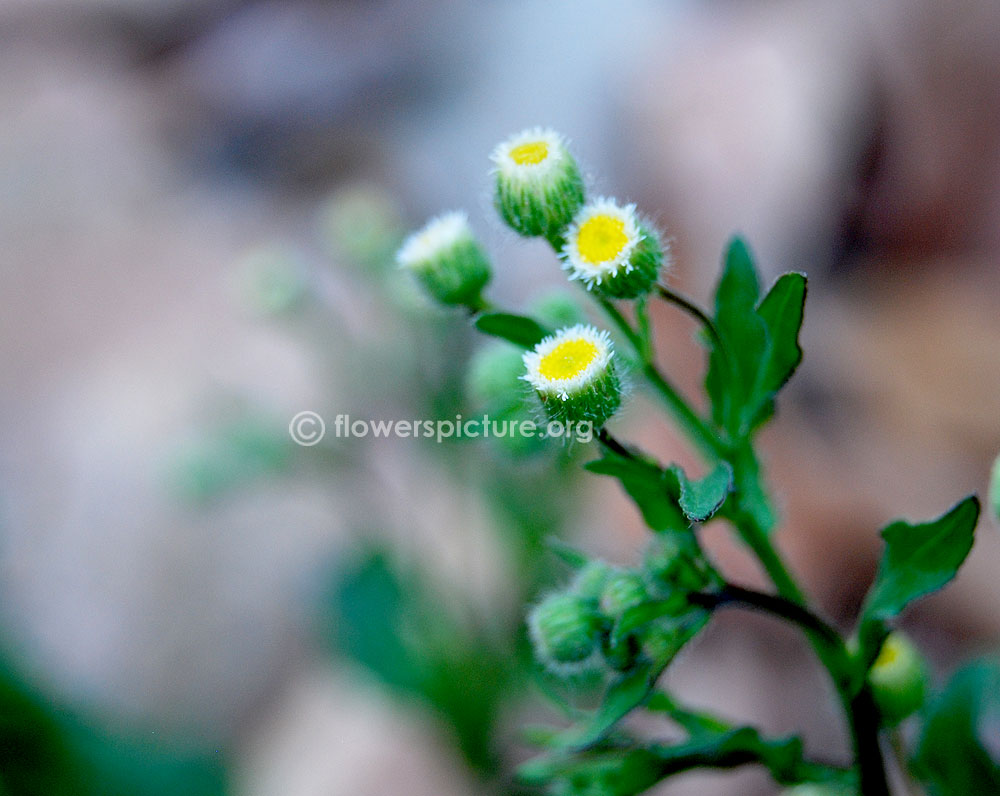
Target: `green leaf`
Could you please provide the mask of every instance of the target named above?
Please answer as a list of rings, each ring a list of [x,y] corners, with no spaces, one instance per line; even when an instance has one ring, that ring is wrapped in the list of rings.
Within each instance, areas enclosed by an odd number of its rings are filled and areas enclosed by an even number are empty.
[[[676,616],[687,604],[687,596],[679,591],[664,600],[649,600],[626,610],[613,628],[611,639],[612,646],[616,646],[628,635],[665,616]]]
[[[654,530],[687,529],[688,522],[678,506],[679,490],[676,474],[649,461],[626,458],[608,451],[603,458],[586,463],[584,467],[590,472],[616,477],[639,508],[647,525]]]
[[[762,736],[755,728],[741,727],[717,734],[705,733],[682,744],[597,748],[577,755],[555,754],[533,760],[521,767],[518,773],[520,780],[532,785],[558,784],[563,787],[553,792],[572,794],[599,793],[603,796],[634,796],[670,777],[700,768],[724,770],[751,764],[763,765],[780,784],[789,784],[818,779],[834,779],[840,772],[803,761],[802,740],[796,737],[770,739]]]
[[[714,345],[709,358],[709,367],[706,378],[706,389],[711,399],[714,422],[735,436],[739,435],[742,415],[757,382],[757,375],[767,344],[767,332],[765,323],[755,310],[759,295],[758,276],[746,243],[735,237],[730,243],[725,258],[723,272],[715,294],[715,323],[722,345]]]
[[[605,694],[601,705],[588,722],[567,732],[564,737],[564,745],[570,748],[587,748],[600,741],[621,720],[649,696],[657,678],[662,670],[649,664],[640,664],[611,683]]]
[[[746,244],[736,237],[729,245],[715,299],[715,324],[720,340],[709,337],[712,344],[705,387],[711,400],[713,422],[728,432],[734,440],[744,438],[773,413],[773,397],[792,375],[803,356],[797,337],[802,323],[807,279],[800,273],[788,273],[781,276],[759,304],[760,289],[758,275]]]
[[[722,506],[733,487],[733,470],[727,462],[720,462],[714,469],[701,479],[691,482],[680,467],[672,467],[678,479],[680,491],[679,498],[679,505],[687,519],[694,523],[703,523],[712,517]]]
[[[943,693],[931,703],[927,711],[921,737],[912,764],[913,773],[927,784],[932,796],[968,796],[1000,793],[1000,764],[986,749],[981,739],[982,728],[987,718],[992,718],[994,726],[1000,712],[1000,669],[995,662],[982,661],[964,667],[954,675]]]
[[[532,319],[527,317],[514,314],[497,312],[481,314],[475,318],[474,324],[479,331],[508,341],[523,348],[532,348],[544,338],[554,332]]]
[[[802,360],[803,352],[797,340],[802,323],[808,282],[804,274],[791,272],[781,276],[763,300],[757,310],[767,329],[768,344],[759,370],[753,398],[748,409],[751,415],[743,417],[744,421],[758,426],[773,413],[773,397],[790,378]]]
[[[900,520],[889,524],[881,533],[886,546],[874,584],[868,595],[862,615],[865,620],[887,620],[899,615],[908,604],[942,587],[952,580],[972,548],[980,507],[976,497],[970,496],[959,503],[946,514],[931,522],[915,524]]]
[[[545,547],[568,566],[574,570],[582,568],[590,561],[590,557],[571,545],[556,537],[548,537],[544,542]]]

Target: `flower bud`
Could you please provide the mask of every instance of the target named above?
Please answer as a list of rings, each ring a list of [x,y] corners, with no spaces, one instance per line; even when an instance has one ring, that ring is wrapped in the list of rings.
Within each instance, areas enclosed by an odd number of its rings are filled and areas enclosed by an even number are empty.
[[[895,630],[887,637],[868,675],[874,698],[886,726],[894,726],[920,708],[924,701],[928,684],[928,671],[925,661],[914,645],[902,634]]]
[[[480,309],[483,305],[481,293],[491,276],[488,258],[472,232],[465,213],[451,212],[433,219],[422,229],[409,236],[397,253],[397,261],[400,267],[411,271],[427,292],[435,299],[444,304]]]
[[[664,261],[663,246],[656,231],[638,218],[634,205],[619,206],[613,199],[602,198],[587,205],[578,213],[566,233],[566,239],[562,252],[563,268],[568,271],[570,279],[582,280],[589,289],[611,298],[633,299],[647,293],[657,280]]]
[[[521,379],[523,372],[523,355],[521,349],[502,341],[496,341],[478,351],[471,360],[467,377],[467,387],[472,398],[480,405],[495,410],[506,410],[522,404],[529,395]]]
[[[533,128],[522,132],[509,138],[498,146],[490,156],[495,166],[495,206],[506,224],[523,236],[542,236],[551,241],[561,240],[562,234],[584,201],[584,188],[581,174],[562,137],[550,129]]]
[[[642,576],[635,572],[625,571],[619,571],[611,574],[606,581],[601,592],[599,604],[602,614],[613,621],[619,620],[626,611],[643,603],[649,598]]]
[[[993,465],[989,493],[989,502],[994,518],[1000,522],[1000,457],[998,457]]]
[[[585,314],[581,305],[564,287],[544,293],[529,304],[527,314],[542,323],[554,328],[571,326],[585,322]]]
[[[673,535],[662,535],[654,540],[647,549],[643,564],[651,589],[655,594],[665,597],[677,592],[686,592],[697,591],[708,585],[708,577],[699,563],[699,551],[694,544],[686,544],[683,539]]]
[[[533,609],[528,618],[528,629],[537,658],[552,671],[568,673],[585,667],[599,646],[601,634],[601,619],[593,602],[570,593],[556,593],[546,598]]]
[[[526,373],[523,377],[535,390],[550,421],[578,424],[586,422],[600,428],[617,410],[621,402],[621,387],[613,362],[613,346],[607,332],[599,331],[592,326],[582,324],[561,330],[543,340],[531,351],[525,353],[523,357]]]
[[[613,571],[610,565],[600,560],[591,560],[579,569],[573,581],[571,588],[572,592],[584,599],[598,601],[606,583]]]

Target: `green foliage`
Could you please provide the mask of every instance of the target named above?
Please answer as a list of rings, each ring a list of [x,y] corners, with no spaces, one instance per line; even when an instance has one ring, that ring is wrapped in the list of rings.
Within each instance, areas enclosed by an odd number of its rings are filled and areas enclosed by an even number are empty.
[[[1000,717],[1000,668],[995,661],[980,661],[967,666],[954,675],[943,692],[929,705],[913,764],[914,773],[927,785],[931,796],[975,796],[1000,793],[1000,764],[990,752],[984,742],[985,735]]]
[[[733,476],[732,467],[726,462],[719,462],[709,473],[700,480],[690,481],[682,470],[678,466],[673,467],[679,483],[679,494],[678,505],[688,520],[693,523],[703,523],[710,519],[722,506],[733,487]]]
[[[632,796],[691,768],[730,768],[749,763],[764,766],[779,785],[800,786],[787,793],[889,795],[880,734],[923,705],[928,674],[919,651],[896,640],[883,647],[892,622],[909,604],[952,581],[972,547],[980,504],[971,496],[936,521],[918,524],[895,521],[882,532],[886,547],[875,582],[861,612],[856,655],[838,632],[815,613],[769,537],[778,522],[754,442],[756,431],[774,415],[776,397],[803,359],[799,339],[808,284],[803,273],[783,273],[765,294],[748,245],[735,237],[727,248],[711,314],[656,280],[656,268],[636,275],[624,249],[603,264],[600,280],[583,281],[629,351],[612,355],[640,372],[704,462],[704,476],[692,480],[677,464],[664,467],[637,447],[618,442],[606,427],[597,435],[602,454],[583,466],[591,473],[617,479],[654,535],[637,568],[619,570],[560,545],[561,558],[577,572],[569,588],[542,602],[558,607],[555,637],[562,638],[568,616],[586,643],[569,645],[573,664],[584,658],[593,666],[587,678],[553,665],[539,682],[573,720],[568,729],[535,730],[531,736],[550,753],[521,767],[522,780],[559,796]],[[656,689],[657,680],[680,650],[706,626],[714,610],[725,605],[762,610],[801,629],[830,676],[844,710],[856,758],[848,769],[806,760],[798,737],[769,739],[752,727],[738,727],[682,708]],[[1000,792],[1000,773],[979,739],[980,702],[1000,691],[997,670],[979,668],[957,675],[943,697],[931,702],[915,765],[934,796],[966,796]],[[649,302],[659,297],[699,320],[708,350],[704,387],[710,409],[703,417],[658,368]],[[727,581],[704,554],[698,539],[699,526],[719,516],[728,520],[769,577],[777,594],[754,592]],[[538,320],[506,312],[487,312],[475,319],[478,330],[528,349],[550,333]],[[667,716],[687,734],[681,742],[671,744],[632,737],[623,728],[625,718],[642,709]],[[532,618],[532,637],[539,659],[551,658],[551,639],[541,637],[538,608]],[[566,325],[580,317],[573,311],[550,313],[538,307],[532,313],[546,324]],[[570,695],[590,689],[600,695],[593,709],[580,713]],[[574,230],[550,228],[543,232],[558,254]],[[536,216],[563,208],[562,198],[537,197]],[[598,417],[596,427],[613,417],[608,412]],[[658,231],[650,229],[644,238],[658,240]]]
[[[806,291],[806,279],[803,274],[785,273],[761,302],[759,279],[751,254],[743,241],[736,237],[730,244],[724,263],[724,270],[716,291],[714,324],[719,339],[713,338],[705,387],[711,400],[713,421],[734,441],[744,438],[772,414],[774,394],[788,381],[801,360],[802,353],[798,343]]]
[[[863,606],[859,633],[864,658],[870,662],[877,652],[886,633],[885,622],[897,616],[912,602],[942,587],[953,579],[972,547],[980,509],[978,500],[971,495],[938,519],[924,523],[914,524],[901,520],[891,523],[881,533],[886,546],[876,578]]]
[[[8,663],[0,662],[0,793],[16,796],[131,796],[138,793],[150,796],[174,796],[181,793],[192,796],[221,796],[227,792],[221,761],[215,754],[182,751],[170,745],[111,732],[55,706],[52,701],[27,684]]]
[[[553,330],[548,329],[532,319],[525,316],[500,312],[491,312],[478,315],[474,322],[477,329],[482,333],[503,339],[523,348],[532,348],[544,338],[552,334]]]
[[[607,451],[603,458],[586,463],[583,467],[593,473],[616,477],[642,514],[644,520],[651,529],[658,531],[687,528],[688,522],[678,504],[680,490],[676,475],[673,471],[665,470],[650,460],[623,456],[613,451]]]
[[[751,726],[713,730],[705,729],[689,737],[685,742],[672,745],[661,744],[635,745],[624,739],[615,738],[574,755],[560,752],[531,761],[519,770],[519,777],[528,784],[549,786],[553,793],[577,796],[632,796],[643,792],[664,779],[698,768],[726,770],[749,764],[763,765],[779,783],[795,783],[815,776],[815,768],[804,760],[801,740],[796,737],[768,739]]]
[[[472,766],[487,773],[497,766],[492,742],[494,725],[503,694],[512,684],[511,658],[482,628],[464,625],[442,607],[451,604],[428,588],[422,578],[397,566],[387,552],[374,548],[335,575],[322,630],[336,652],[368,670],[396,692],[417,699],[435,711],[455,733],[458,745]]]

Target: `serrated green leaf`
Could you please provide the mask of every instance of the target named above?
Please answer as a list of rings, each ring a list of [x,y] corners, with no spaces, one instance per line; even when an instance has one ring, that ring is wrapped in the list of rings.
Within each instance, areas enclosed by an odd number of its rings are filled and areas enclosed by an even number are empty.
[[[694,481],[689,480],[681,468],[676,466],[672,467],[678,479],[680,491],[679,504],[687,519],[694,523],[702,523],[708,520],[720,509],[733,487],[733,469],[727,462],[719,462],[716,467],[701,479]]]
[[[672,471],[666,470],[651,462],[638,459],[630,459],[608,452],[603,458],[586,463],[583,467],[592,473],[607,475],[617,478],[639,509],[647,525],[657,531],[688,528],[688,523],[678,506],[679,486],[676,476]]]
[[[520,347],[528,349],[532,348],[553,332],[533,319],[515,314],[495,312],[496,313],[483,313],[476,317],[474,324],[478,330],[486,334],[506,340]]]
[[[928,707],[919,743],[912,764],[913,773],[927,784],[932,796],[968,796],[1000,793],[1000,763],[989,753],[981,738],[983,719],[990,713],[995,723],[1000,711],[1000,669],[995,662],[982,661],[966,666],[954,675],[944,691]]]
[[[972,548],[980,507],[976,497],[970,496],[959,503],[943,516],[931,522],[914,524],[902,520],[891,523],[881,533],[886,546],[874,584],[867,597],[862,614],[863,621],[888,620],[898,615],[910,603],[942,587],[952,579]]]

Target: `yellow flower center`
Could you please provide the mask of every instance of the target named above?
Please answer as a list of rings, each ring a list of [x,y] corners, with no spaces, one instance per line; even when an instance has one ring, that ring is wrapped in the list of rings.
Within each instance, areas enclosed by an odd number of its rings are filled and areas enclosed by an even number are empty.
[[[588,367],[598,354],[598,347],[592,342],[585,339],[572,339],[562,342],[540,360],[539,371],[544,378],[551,380],[561,380],[573,378],[578,375]]]
[[[585,261],[592,264],[602,263],[617,257],[628,242],[628,237],[625,231],[625,222],[619,218],[607,215],[595,215],[583,223],[578,230],[576,246],[580,256]]]
[[[537,165],[546,159],[549,153],[549,149],[548,145],[544,140],[524,143],[512,148],[509,154],[510,158],[518,165]]]

